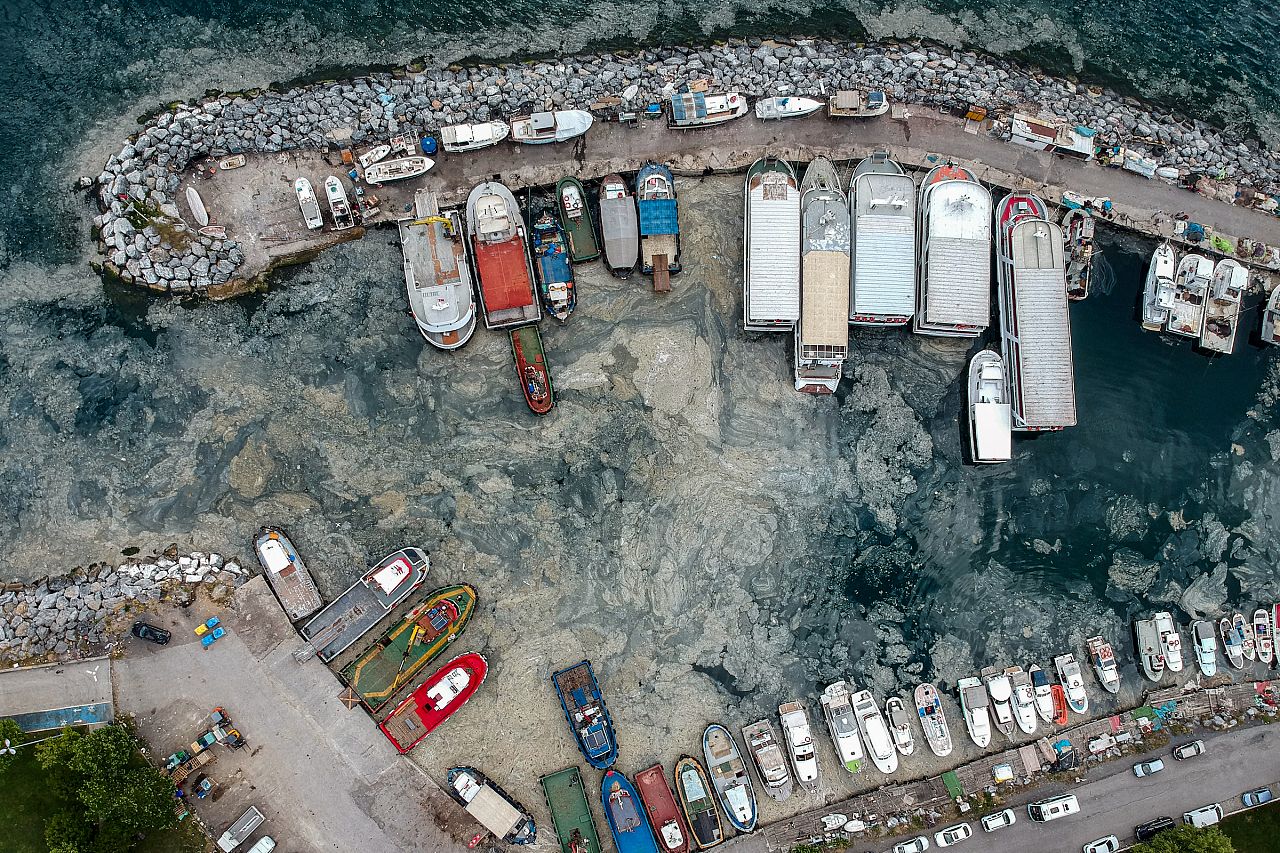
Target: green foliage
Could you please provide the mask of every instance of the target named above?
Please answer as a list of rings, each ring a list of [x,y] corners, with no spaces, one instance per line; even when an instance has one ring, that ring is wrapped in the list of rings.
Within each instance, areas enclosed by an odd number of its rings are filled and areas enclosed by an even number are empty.
[[[14,719],[10,718],[2,718],[0,722],[0,745],[7,739],[13,747],[19,746],[27,740],[26,736]],[[0,774],[13,763],[15,756],[6,752],[0,754]]]
[[[1131,853],[1236,853],[1236,849],[1231,840],[1216,826],[1200,829],[1183,825],[1159,834],[1149,841],[1131,848]]]

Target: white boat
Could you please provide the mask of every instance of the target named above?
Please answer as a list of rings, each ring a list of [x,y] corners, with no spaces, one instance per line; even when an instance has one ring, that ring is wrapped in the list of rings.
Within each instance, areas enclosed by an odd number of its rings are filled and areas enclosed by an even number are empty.
[[[1204,325],[1200,337],[1200,346],[1205,350],[1226,354],[1232,354],[1238,330],[1242,299],[1249,286],[1247,269],[1230,257],[1217,261],[1206,304]]]
[[[738,91],[714,95],[703,92],[679,92],[672,95],[668,102],[669,112],[668,125],[675,129],[694,129],[718,124],[738,118],[746,114],[749,108],[745,98]]]
[[[1183,665],[1183,660],[1180,636],[1170,611],[1154,613],[1153,619],[1160,648],[1168,670],[1173,673],[1181,672]]]
[[[990,323],[991,304],[992,203],[989,191],[978,183],[972,172],[953,163],[931,169],[921,186],[917,211],[919,240],[916,308],[912,329],[918,334],[964,337],[978,337]]]
[[[241,154],[237,154],[221,159],[218,164],[219,171],[227,171],[236,169],[245,166],[247,161],[245,155]]]
[[[1150,620],[1137,620],[1135,624],[1136,646],[1139,655],[1141,668],[1148,679],[1155,682],[1159,682],[1163,676],[1166,666],[1166,662],[1158,631],[1154,619]]]
[[[968,375],[969,441],[973,462],[981,464],[1008,462],[1011,458],[1011,438],[1012,416],[1005,365],[1002,357],[996,352],[984,349],[975,354],[969,364]]]
[[[909,322],[916,311],[916,193],[914,181],[886,152],[879,151],[862,160],[854,170],[850,185],[850,215],[852,227],[852,265],[850,277],[849,322],[854,325],[901,326]]]
[[[823,712],[838,757],[845,769],[854,774],[860,772],[863,759],[865,755],[852,705],[848,684],[844,681],[837,681],[825,688],[821,698]]]
[[[364,180],[371,185],[379,185],[383,183],[407,179],[423,175],[434,166],[434,161],[424,156],[413,156],[403,158],[378,162],[364,170]]]
[[[592,126],[593,118],[589,112],[582,110],[562,110],[551,112],[535,112],[529,115],[512,119],[510,137],[514,142],[528,144],[542,144],[563,142],[584,135]]]
[[[1202,674],[1206,677],[1212,677],[1216,675],[1217,669],[1216,659],[1217,655],[1217,640],[1212,623],[1206,620],[1197,620],[1191,624],[1191,630],[1197,663]]]
[[[860,91],[840,90],[830,97],[827,104],[828,116],[832,118],[866,118],[879,116],[888,113],[890,106],[889,100],[883,91],[871,91],[864,96]]]
[[[965,724],[972,740],[979,747],[984,749],[991,743],[991,727],[988,709],[989,699],[987,692],[981,681],[975,677],[968,677],[958,680],[958,688]]]
[[[473,280],[461,217],[455,209],[441,214],[435,193],[420,189],[415,195],[415,220],[400,220],[399,227],[409,305],[419,331],[430,344],[444,350],[458,349],[469,340],[476,326],[477,310],[474,298]]]
[[[897,751],[884,717],[870,691],[862,690],[853,695],[852,700],[854,711],[867,753],[877,768],[886,775],[896,772],[898,765]]]
[[[1054,663],[1070,709],[1079,714],[1087,714],[1089,707],[1089,702],[1082,675],[1079,665],[1073,653],[1065,653],[1054,658]]]
[[[819,770],[810,727],[803,705],[799,702],[788,702],[778,707],[783,733],[789,749],[789,753],[797,782],[808,791],[816,789]]]
[[[1241,649],[1245,659],[1252,661],[1256,659],[1256,640],[1252,623],[1239,613],[1235,613],[1232,617],[1234,630],[1242,637]]]
[[[930,749],[937,757],[946,757],[952,752],[952,742],[938,691],[932,683],[922,683],[915,688],[914,694],[915,706],[921,726]]]
[[[994,667],[986,667],[980,672],[990,698],[990,710],[993,726],[1004,735],[1011,737],[1015,726],[1012,704],[1012,683],[1008,675]]]
[[[1168,318],[1164,326],[1167,332],[1196,339],[1200,337],[1204,322],[1205,304],[1213,273],[1213,263],[1206,257],[1193,253],[1187,253],[1179,262],[1172,292],[1168,295],[1168,303],[1160,306],[1168,310]]]
[[[1244,665],[1243,644],[1243,633],[1239,631],[1231,618],[1224,617],[1219,620],[1220,635],[1223,643],[1224,655],[1231,666],[1237,669],[1242,669]]]
[[[1166,306],[1171,303],[1177,266],[1174,250],[1169,243],[1162,243],[1154,251],[1148,267],[1143,293],[1142,314],[1142,328],[1152,331],[1160,331],[1167,321],[1169,312]]]
[[[495,145],[508,138],[510,134],[510,125],[501,121],[491,121],[479,123],[444,126],[440,128],[442,147],[447,152],[462,152],[480,149]]]
[[[1006,669],[1006,673],[1010,676],[1013,689],[1012,697],[1014,716],[1020,730],[1024,733],[1030,735],[1035,733],[1037,726],[1037,716],[1035,708],[1035,697],[1031,677],[1021,666],[1013,666]]]
[[[794,172],[786,161],[775,158],[765,158],[755,162],[748,171],[744,186],[744,328],[749,331],[791,331],[799,317],[800,307],[801,195]]]
[[[310,181],[304,177],[298,177],[295,182],[295,193],[307,227],[310,231],[324,227],[320,209]]]
[[[795,387],[797,391],[821,394],[834,392],[840,380],[849,342],[848,314],[850,253],[849,211],[833,163],[819,156],[807,167],[801,186],[801,243],[800,315],[795,328]]]
[[[793,791],[792,779],[787,760],[784,756],[781,746],[775,738],[772,727],[767,720],[761,720],[743,727],[742,734],[748,751],[753,757],[765,793],[773,799],[780,802],[787,800]]]
[[[895,746],[903,756],[911,755],[914,751],[915,742],[911,726],[911,716],[901,698],[892,695],[886,700],[885,709],[885,714]]]
[[[200,193],[193,186],[187,186],[185,193],[186,198],[193,217],[198,225],[202,227],[210,225],[210,218]]]
[[[1280,287],[1275,287],[1268,298],[1263,310],[1261,333],[1261,338],[1264,343],[1276,345],[1280,345]]]
[[[812,114],[823,108],[822,102],[805,97],[787,96],[763,98],[756,102],[754,109],[756,117],[762,120],[768,120],[801,117]]]
[[[367,169],[376,163],[386,158],[391,152],[391,146],[387,144],[378,144],[358,156],[357,159],[362,169]]]
[[[345,230],[353,227],[355,223],[346,192],[340,179],[335,176],[328,176],[325,181],[326,196],[333,220],[335,230]]]
[[[1100,636],[1096,636],[1086,639],[1086,650],[1098,680],[1109,693],[1115,694],[1119,692],[1120,686],[1120,674],[1115,656],[1113,647]]]
[[[1273,632],[1269,612],[1263,608],[1259,608],[1254,612],[1253,623],[1253,628],[1257,657],[1260,662],[1269,667],[1273,659]]]
[[[1037,664],[1032,664],[1027,670],[1032,683],[1035,708],[1040,719],[1047,723],[1053,723],[1055,715],[1052,688],[1047,675]]]

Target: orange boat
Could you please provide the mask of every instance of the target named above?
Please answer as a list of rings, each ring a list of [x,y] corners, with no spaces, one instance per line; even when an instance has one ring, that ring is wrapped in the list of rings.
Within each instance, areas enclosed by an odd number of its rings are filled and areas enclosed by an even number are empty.
[[[536,414],[546,414],[554,405],[553,389],[540,335],[536,326],[526,326],[511,330],[510,338],[517,371],[527,405]]]
[[[479,653],[466,653],[450,661],[429,677],[407,698],[379,723],[379,727],[401,754],[408,752],[463,706],[481,685],[487,673],[487,661]]]
[[[1054,710],[1054,715],[1053,722],[1058,725],[1063,726],[1067,724],[1068,720],[1068,706],[1065,691],[1061,684],[1054,684],[1051,688]]]
[[[936,183],[947,180],[963,180],[976,182],[977,178],[970,170],[952,161],[947,162],[935,167],[928,172],[922,184]]]
[[[675,799],[665,777],[662,765],[656,764],[635,774],[635,784],[645,809],[648,813],[660,850],[664,853],[689,853],[690,836]]]

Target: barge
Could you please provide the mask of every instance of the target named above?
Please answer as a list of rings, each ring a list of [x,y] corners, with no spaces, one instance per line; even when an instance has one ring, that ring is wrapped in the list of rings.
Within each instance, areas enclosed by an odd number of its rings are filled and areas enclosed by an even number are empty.
[[[541,777],[540,781],[562,853],[600,853],[602,849],[586,796],[582,777],[578,768],[574,766]]]

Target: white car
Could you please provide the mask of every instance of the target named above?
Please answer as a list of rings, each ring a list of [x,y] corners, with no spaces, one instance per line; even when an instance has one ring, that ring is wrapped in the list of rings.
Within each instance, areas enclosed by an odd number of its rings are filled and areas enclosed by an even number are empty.
[[[920,836],[909,840],[899,843],[892,848],[892,853],[923,853],[929,849],[929,841],[925,836]]]
[[[934,839],[938,847],[947,847],[952,846],[972,837],[972,830],[968,824],[964,823],[945,828],[935,834]]]
[[[1162,760],[1157,758],[1151,761],[1133,765],[1133,772],[1136,777],[1140,778],[1152,775],[1164,769],[1164,764]]]
[[[1118,839],[1115,835],[1111,835],[1096,840],[1083,846],[1083,853],[1117,853],[1120,848],[1120,843]]]
[[[1010,826],[1015,823],[1015,815],[1012,809],[1007,809],[984,816],[981,820],[980,823],[984,832],[992,832],[1002,828]]]

